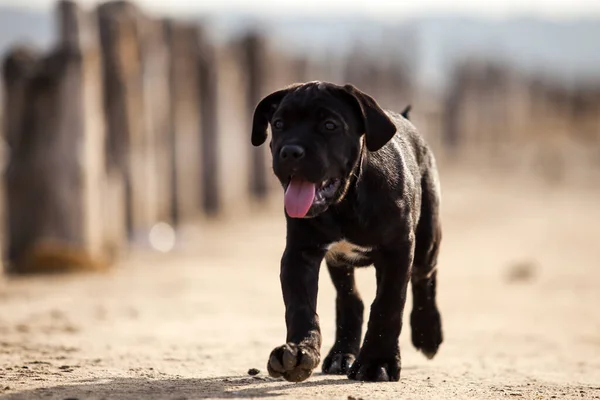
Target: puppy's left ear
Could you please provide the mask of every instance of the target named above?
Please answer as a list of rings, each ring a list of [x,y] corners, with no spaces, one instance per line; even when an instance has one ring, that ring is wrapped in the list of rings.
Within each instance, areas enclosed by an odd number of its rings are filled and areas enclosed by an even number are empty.
[[[363,122],[364,131],[367,149],[373,152],[378,150],[382,147],[393,137],[397,130],[396,126],[393,122],[373,98],[350,84],[345,84],[344,90],[351,95],[360,110],[360,117]]]
[[[266,141],[268,124],[279,104],[287,94],[298,87],[300,85],[293,85],[286,88],[273,92],[262,99],[255,108],[253,118],[251,141],[254,146],[260,146]]]

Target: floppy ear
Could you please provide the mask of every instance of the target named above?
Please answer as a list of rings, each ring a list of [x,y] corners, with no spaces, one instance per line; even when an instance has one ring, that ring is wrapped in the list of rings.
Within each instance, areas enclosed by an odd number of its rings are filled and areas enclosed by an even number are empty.
[[[274,92],[266,96],[259,102],[254,111],[253,118],[251,141],[254,146],[260,146],[266,141],[268,124],[279,104],[286,95],[291,91],[297,88],[300,85],[293,85]]]
[[[374,152],[378,150],[382,147],[393,137],[397,130],[396,126],[393,122],[372,97],[350,84],[346,84],[343,89],[353,97],[360,111],[360,117],[363,122],[364,131],[367,149]]]

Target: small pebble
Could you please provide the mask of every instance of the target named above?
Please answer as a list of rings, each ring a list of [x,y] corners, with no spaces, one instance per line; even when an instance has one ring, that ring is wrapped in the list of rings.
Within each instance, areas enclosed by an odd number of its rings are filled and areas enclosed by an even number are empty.
[[[249,369],[247,373],[248,373],[248,375],[254,376],[259,374],[260,372],[259,370],[255,368],[250,368],[252,369]]]

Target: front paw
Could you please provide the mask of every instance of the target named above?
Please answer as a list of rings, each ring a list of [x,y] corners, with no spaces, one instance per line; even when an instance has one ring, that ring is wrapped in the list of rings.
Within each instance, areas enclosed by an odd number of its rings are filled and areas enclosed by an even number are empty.
[[[319,352],[314,349],[307,346],[298,345],[293,343],[288,343],[274,349],[271,353],[268,361],[267,368],[270,376],[275,378],[282,377],[286,380],[292,382],[300,382],[309,378],[313,371],[319,363],[320,359]]]
[[[435,307],[417,307],[411,312],[411,318],[412,342],[416,349],[422,352],[428,359],[432,359],[436,354],[443,340],[440,315],[438,309]]]
[[[322,369],[323,373],[328,374],[346,375],[350,371],[350,367],[351,367],[355,360],[355,355],[350,353],[343,353],[335,352],[332,350],[327,357],[323,361]]]
[[[365,354],[360,354],[357,360],[352,365],[348,374],[349,379],[360,381],[377,382],[383,382],[390,381],[394,382],[399,381],[400,377],[401,364],[400,361],[400,354],[398,353],[390,357],[380,358],[372,358]]]

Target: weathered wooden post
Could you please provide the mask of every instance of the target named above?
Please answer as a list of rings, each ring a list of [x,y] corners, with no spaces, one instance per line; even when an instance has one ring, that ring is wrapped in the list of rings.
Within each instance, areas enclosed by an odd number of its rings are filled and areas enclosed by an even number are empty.
[[[217,149],[218,165],[217,174],[219,181],[220,211],[225,216],[247,212],[251,204],[249,175],[247,171],[250,164],[250,153],[248,149],[250,120],[248,115],[247,100],[243,90],[245,84],[246,72],[240,62],[239,54],[235,45],[230,42],[218,47],[216,52],[217,112],[218,124]]]
[[[4,62],[4,76],[8,97],[11,90],[23,85],[21,110],[14,110],[15,116],[7,133],[10,137],[10,158],[6,173],[9,271],[19,273],[95,269],[105,266],[108,258],[101,197],[104,180],[104,140],[99,95],[96,85],[100,78],[99,69],[92,67],[98,58],[98,52],[93,43],[94,31],[89,18],[73,2],[61,1],[58,7],[60,32],[58,46],[48,55],[33,63],[20,61],[13,51]]]
[[[570,100],[568,115],[566,117],[569,121],[571,126],[570,133],[571,139],[587,145],[597,145],[600,138],[600,88],[596,87],[588,87],[584,88],[575,88]]]
[[[126,231],[124,210],[123,181],[121,177],[110,173],[107,169],[106,150],[107,133],[104,115],[102,57],[97,17],[95,13],[82,10],[74,0],[62,0],[58,6],[59,39],[62,46],[76,48],[82,55],[82,62],[79,79],[82,86],[81,123],[86,132],[83,158],[88,175],[86,191],[85,206],[91,222],[87,226],[87,235],[93,243],[101,242],[108,260],[113,261],[126,249]]]
[[[218,72],[219,67],[217,49],[210,43],[201,37],[198,55],[198,83],[200,94],[200,114],[201,144],[202,198],[200,204],[207,216],[214,216],[220,211],[222,198],[220,182],[221,171],[218,136],[221,125],[218,112],[221,106],[217,104],[220,97],[219,93]],[[237,118],[233,114],[230,118]]]
[[[40,56],[36,50],[32,47],[24,45],[17,45],[9,50],[4,60],[3,71],[4,90],[3,115],[3,123],[4,139],[9,146],[13,146],[19,138],[23,116],[23,109],[25,105],[25,94],[28,79],[34,71]]]
[[[144,68],[142,64],[144,50],[141,41],[143,18],[140,11],[130,3],[123,1],[103,3],[97,9],[103,57],[105,111],[108,134],[108,167],[112,174],[115,169],[122,175],[124,182],[127,230],[130,239],[140,238],[144,241],[147,233],[159,219],[157,195],[156,176],[153,172],[152,143],[148,132],[151,119],[146,115],[150,101],[145,96]]]
[[[305,57],[293,57],[290,59],[291,65],[291,74],[290,79],[287,80],[288,84],[295,82],[303,82],[307,81],[309,65],[309,60]]]
[[[169,132],[171,105],[169,80],[170,76],[170,69],[169,50],[163,21],[150,18],[142,14],[139,23],[143,102],[145,122],[145,139],[144,143],[148,178],[149,198],[155,208],[155,217],[157,222],[171,222],[172,201],[171,188],[172,143]]]
[[[40,55],[31,46],[17,45],[10,49],[4,59],[2,67],[3,71],[4,94],[3,109],[3,139],[6,146],[6,150],[3,155],[3,165],[5,180],[2,186],[2,251],[4,260],[4,252],[8,250],[19,233],[13,221],[8,219],[10,214],[8,198],[14,196],[9,190],[6,180],[7,170],[10,154],[18,145],[24,119],[27,83],[34,71]],[[15,271],[15,266],[9,263],[6,267],[8,272]],[[17,219],[21,216],[17,214],[12,216]]]
[[[187,221],[192,221],[198,217],[202,209],[201,204],[203,196],[202,173],[203,164],[202,160],[200,87],[199,46],[200,35],[199,28],[195,25],[181,23],[167,20],[164,24],[168,47],[169,68],[170,116],[168,131],[171,143],[169,147],[172,153],[170,157],[171,165],[171,219],[177,225]]]
[[[356,46],[347,56],[343,74],[343,78],[344,82],[352,84],[376,97],[376,93],[374,93],[374,80],[377,77],[369,74],[369,70],[368,61],[363,54],[365,52]]]
[[[456,67],[450,80],[451,83],[446,95],[444,102],[444,125],[442,137],[442,141],[444,150],[450,158],[457,156],[459,151],[464,145],[465,132],[463,131],[464,125],[464,105],[467,89],[467,75],[465,67],[461,65]]]
[[[243,65],[246,72],[246,78],[245,93],[246,97],[247,121],[251,121],[254,108],[265,94],[266,95],[264,87],[266,78],[266,70],[265,66],[267,53],[266,48],[266,44],[262,36],[255,32],[249,32],[242,40],[240,44],[242,53]],[[264,146],[257,148],[253,148],[249,146],[251,149],[249,170],[250,174],[249,178],[250,184],[249,189],[252,196],[257,200],[264,200],[268,193],[267,168],[268,146]],[[248,133],[250,129],[250,123],[246,129]]]

